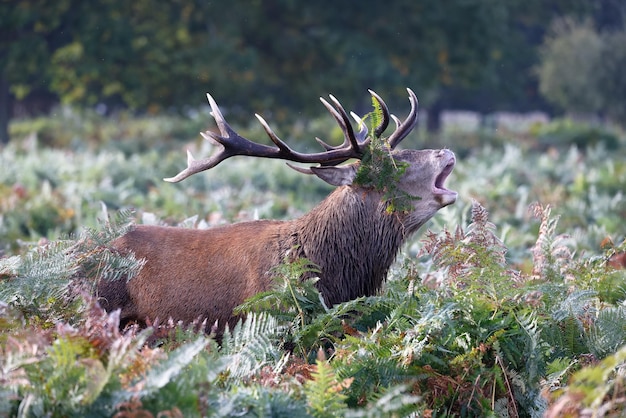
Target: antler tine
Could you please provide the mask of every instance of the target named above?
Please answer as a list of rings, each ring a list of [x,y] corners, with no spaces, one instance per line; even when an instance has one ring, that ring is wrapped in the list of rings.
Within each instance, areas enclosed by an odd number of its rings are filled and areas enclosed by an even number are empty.
[[[278,147],[282,151],[287,155],[289,155],[293,153],[290,147],[275,134],[269,125],[259,114],[255,114],[255,116],[258,120],[264,129],[266,133],[270,138]]]
[[[327,151],[335,150],[344,148],[346,143],[345,141],[345,139],[343,144],[338,146],[333,146],[328,144],[324,141],[318,137],[315,137],[315,140]]]
[[[364,147],[368,145],[370,141],[368,137],[369,132],[366,124],[360,116],[353,112],[349,113],[357,123],[359,127],[359,132],[355,134],[357,140],[362,147]]]
[[[210,157],[200,160],[196,160],[188,149],[187,152],[187,168],[182,171],[174,177],[164,178],[164,181],[171,182],[179,182],[194,174],[211,169],[224,160],[233,156],[242,154],[247,155],[270,156],[279,150],[272,147],[252,142],[238,135],[226,121],[217,104],[211,95],[207,93],[207,98],[211,107],[211,113],[216,122],[221,135],[219,135],[211,131],[201,132],[201,136],[222,148]]]
[[[394,149],[412,130],[416,126],[418,118],[417,117],[418,100],[415,94],[411,89],[407,88],[409,95],[409,100],[411,104],[411,109],[407,117],[404,122],[400,122],[395,116],[392,116],[397,126],[395,131],[391,135],[388,139],[389,144],[391,149]]]
[[[348,138],[353,149],[360,150],[360,145],[357,140],[355,136],[354,131],[349,118],[345,110],[341,104],[333,95],[329,95],[329,97],[334,104],[343,122],[341,125],[344,130],[344,135]]]
[[[361,149],[363,149],[368,145],[370,141],[368,137],[368,130],[367,126],[360,117],[353,112],[349,113],[357,123],[359,127],[359,131],[354,134],[358,144]],[[328,144],[324,141],[317,137],[316,136],[316,141],[327,151],[340,149],[351,146],[344,138],[344,144],[337,146],[333,146]]]
[[[339,147],[333,147],[333,149],[351,149],[361,151],[354,136],[354,132],[345,112],[341,106],[337,109],[326,100],[320,96],[320,100],[340,126],[344,135],[344,141]],[[339,102],[331,95],[330,96],[331,100],[336,104]],[[325,148],[329,145],[325,143]]]
[[[339,124],[344,132],[344,140],[342,144],[336,146],[330,145],[318,138],[314,139],[320,143],[325,150],[329,151],[352,147],[358,149],[360,153],[369,143],[367,136],[368,133],[367,126],[359,116],[353,112],[349,113],[358,124],[360,131],[355,133],[349,118],[340,102],[332,95],[328,95],[335,105],[336,106],[331,106],[324,98],[320,97],[320,100]]]
[[[380,123],[375,129],[374,133],[377,138],[379,138],[388,126],[389,122],[389,112],[388,108],[386,104],[381,97],[372,90],[368,88],[368,92],[377,100],[381,107],[383,119]]]

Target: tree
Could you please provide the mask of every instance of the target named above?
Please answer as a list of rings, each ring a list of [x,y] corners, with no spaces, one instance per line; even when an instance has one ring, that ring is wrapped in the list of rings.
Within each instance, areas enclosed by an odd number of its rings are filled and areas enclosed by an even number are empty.
[[[623,70],[626,68],[626,30],[613,31],[603,35],[604,45],[599,58],[598,66],[597,82],[599,93],[603,100],[603,112],[615,121],[620,121],[622,125],[626,126],[626,71]]]
[[[626,77],[623,70],[626,65],[626,30],[614,29],[603,32],[598,32],[589,21],[579,23],[571,19],[557,21],[551,34],[546,39],[541,50],[541,61],[538,71],[541,91],[548,100],[567,112],[586,115],[606,115],[617,121],[626,120],[626,105],[623,100],[626,95]]]
[[[234,2],[230,21],[215,20],[210,23],[220,35],[237,39],[241,49],[256,58],[253,74],[255,97],[267,98],[263,105],[276,110],[282,104],[311,112],[320,109],[314,98],[321,93],[331,92],[337,96],[368,97],[361,93],[368,88],[397,92],[398,100],[405,100],[403,90],[407,85],[419,92],[421,104],[428,106],[438,100],[444,90],[464,89],[479,85],[489,78],[501,56],[502,40],[507,38],[507,3],[489,0],[427,2],[423,1],[403,0],[390,3],[369,1],[360,3],[357,9],[350,3],[325,0],[318,2],[297,2],[290,0],[274,0],[241,4]],[[270,103],[270,97],[280,103]]]
[[[63,102],[85,105],[105,104],[111,107],[126,106],[136,109],[160,110],[169,106],[181,106],[188,102],[194,81],[206,77],[201,68],[202,63],[199,47],[205,39],[203,6],[184,1],[158,2],[151,0],[141,0],[130,2],[111,0],[89,3],[74,0],[73,8],[64,17],[67,24],[73,31],[71,40],[54,51],[51,58],[52,72],[50,88],[59,94]]]
[[[203,46],[202,51],[210,54],[205,27],[206,5],[177,1],[164,3],[151,0],[128,2],[116,0],[105,0],[95,3],[72,0],[49,2],[45,0],[21,0],[16,3],[0,2],[0,129],[2,142],[8,141],[7,126],[11,98],[23,99],[30,95],[43,92],[55,94],[62,102],[81,106],[103,104],[113,108],[122,106],[137,109],[154,111],[170,106],[182,106],[188,102],[191,92],[198,91],[193,81],[207,78],[198,46]]]
[[[570,19],[555,21],[552,32],[545,40],[541,50],[541,63],[538,69],[541,93],[551,102],[563,109],[571,112],[587,114],[594,114],[602,108],[602,98],[598,89],[597,78],[597,68],[603,48],[603,42],[601,37],[595,30],[589,21],[578,23]]]
[[[50,62],[51,52],[63,39],[62,16],[71,8],[70,0],[59,0],[51,3],[45,0],[23,0],[18,2],[0,2],[0,144],[8,142],[8,122],[10,115],[10,94],[21,100],[34,92],[40,92],[48,90],[47,83],[50,76]],[[42,9],[47,12],[41,14]]]

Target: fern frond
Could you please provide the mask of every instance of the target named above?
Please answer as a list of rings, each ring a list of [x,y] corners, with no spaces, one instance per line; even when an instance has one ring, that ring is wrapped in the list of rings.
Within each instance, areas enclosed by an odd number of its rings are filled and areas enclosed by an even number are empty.
[[[377,128],[384,118],[383,113],[383,109],[381,104],[377,98],[372,94],[371,98],[373,110],[369,115],[371,119],[370,126],[370,132],[375,135],[376,126]],[[379,138],[374,138],[377,139]]]
[[[419,408],[420,397],[410,394],[408,386],[402,385],[396,385],[378,392],[374,392],[369,399],[365,408],[351,409],[345,413],[345,417],[357,418],[377,418],[399,416],[409,416]]]
[[[312,379],[306,382],[304,388],[308,403],[310,413],[317,418],[321,418],[341,416],[347,408],[345,402],[346,396],[341,392],[350,386],[352,379],[346,379],[339,381],[336,377],[331,366],[326,361],[318,360],[316,363],[316,368],[312,375]]]
[[[383,324],[379,323],[375,328],[366,333],[364,332],[357,335],[346,335],[342,341],[336,344],[333,366],[339,379],[353,379],[351,386],[346,392],[349,396],[349,403],[352,404],[368,394],[377,391],[382,387],[390,387],[406,381],[411,374],[411,370],[401,363],[401,358],[404,335],[396,332],[388,332]]]
[[[80,272],[83,279],[90,279],[92,287],[97,280],[118,280],[123,279],[130,280],[137,275],[145,263],[145,260],[137,260],[133,253],[123,254],[110,248],[110,243],[117,238],[127,233],[132,226],[132,217],[134,212],[130,210],[122,210],[116,213],[112,221],[108,219],[97,229],[85,229],[71,250],[77,262],[80,266]]]
[[[538,324],[535,312],[534,311],[524,315],[516,316],[516,319],[520,326],[527,336],[525,347],[526,366],[525,370],[527,374],[529,382],[536,382],[539,375],[539,365],[542,360],[542,355],[540,351],[541,337],[541,330]]]
[[[502,266],[506,264],[505,256],[507,249],[503,242],[495,235],[496,227],[493,223],[489,222],[489,212],[479,203],[473,200],[472,207],[472,222],[468,225],[466,234],[465,234],[467,242],[475,245],[479,247],[489,249],[489,254],[495,262]]]
[[[112,220],[108,215],[101,221],[98,229],[85,229],[85,238],[87,238],[94,241],[96,245],[106,245],[114,239],[127,233],[132,228],[135,211],[131,209],[122,209],[116,212]],[[106,215],[106,206],[103,210]]]
[[[135,387],[139,389],[137,393],[142,396],[147,397],[157,392],[162,388],[173,381],[195,358],[205,348],[208,343],[207,337],[201,336],[194,341],[188,343],[169,353],[166,359],[149,370],[145,377],[135,382]],[[135,394],[131,392],[127,392],[129,397]]]
[[[573,374],[568,386],[562,396],[565,402],[571,402],[570,406],[581,409],[589,408],[588,412],[596,416],[603,416],[610,411],[623,411],[625,395],[626,376],[624,370],[626,359],[626,345],[597,364],[585,367]],[[554,414],[558,414],[557,408],[562,402],[553,403]]]
[[[541,386],[543,390],[553,391],[562,388],[570,374],[572,369],[578,362],[575,360],[560,357],[546,364],[546,375],[544,379],[541,383]]]
[[[293,394],[282,391],[256,385],[246,386],[241,385],[233,388],[228,392],[223,390],[216,396],[209,400],[208,409],[202,416],[219,417],[231,417],[238,416],[284,418],[310,418],[311,416],[307,411],[308,408],[303,399],[293,396]]]
[[[278,331],[278,322],[267,313],[249,314],[245,320],[240,320],[232,331],[227,327],[224,333],[220,353],[229,359],[228,371],[233,378],[242,378],[252,375],[269,363],[275,363],[281,359],[281,355],[272,338]]]
[[[248,299],[233,311],[237,314],[252,312],[267,312],[282,323],[292,323],[295,328],[301,328],[310,322],[311,317],[328,310],[321,295],[315,286],[319,278],[311,276],[319,273],[319,267],[306,258],[301,257],[294,260],[287,259],[272,270],[274,285],[272,289],[258,294]]]
[[[551,210],[550,206],[543,207],[539,204],[533,204],[530,209],[531,213],[540,220],[539,234],[536,242],[531,251],[533,258],[533,277],[548,281],[555,280],[561,277],[572,260],[573,256],[572,251],[568,248],[569,238],[567,235],[556,235],[556,229],[559,217],[551,218]]]
[[[55,241],[33,249],[20,258],[12,258],[0,267],[0,299],[5,301],[18,308],[29,318],[43,322],[53,323],[62,320],[73,322],[79,319],[81,309],[85,308],[84,299],[78,296],[84,290],[91,291],[100,278],[110,279],[131,278],[142,268],[143,262],[135,259],[132,255],[123,256],[112,251],[107,247],[111,240],[127,231],[129,213],[121,212],[115,222],[110,222],[101,230],[85,230],[78,239]]]
[[[578,290],[571,293],[557,305],[552,313],[552,315],[555,321],[562,321],[568,318],[572,318],[579,322],[582,328],[583,320],[587,317],[593,317],[595,313],[595,308],[598,303],[597,296],[597,292],[593,290]]]
[[[329,343],[333,344],[341,339],[346,332],[355,332],[348,329],[360,326],[360,321],[374,312],[375,307],[379,302],[379,297],[362,297],[356,299],[335,305],[326,311],[318,314],[311,318],[304,327],[292,329],[294,342],[298,347],[300,352],[303,356],[316,351],[320,348]]]
[[[72,301],[71,292],[71,277],[78,269],[73,259],[67,255],[66,251],[71,244],[65,240],[51,243],[44,247],[33,249],[19,260],[12,258],[10,267],[13,271],[14,275],[6,277],[0,283],[0,299],[21,310],[26,317],[38,317],[44,319],[49,317],[53,320],[63,317],[63,311],[68,308]]]
[[[626,308],[620,306],[618,307],[605,307],[599,311],[593,323],[585,334],[590,351],[598,358],[603,358],[612,353],[616,352],[618,349],[626,344]]]
[[[81,270],[80,275],[94,286],[98,279],[111,281],[118,280],[123,280],[130,281],[138,274],[145,264],[146,259],[137,259],[133,253],[122,254],[107,247],[100,247],[94,250],[81,252],[77,256],[77,261],[80,265]]]

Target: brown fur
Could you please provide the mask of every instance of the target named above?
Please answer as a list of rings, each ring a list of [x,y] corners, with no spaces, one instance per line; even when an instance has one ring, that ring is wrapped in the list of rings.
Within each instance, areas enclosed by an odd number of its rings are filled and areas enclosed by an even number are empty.
[[[441,177],[436,188],[434,186],[444,167],[454,165],[454,156],[450,151],[427,150],[393,151],[396,159],[411,164],[398,184],[400,190],[422,198],[413,202],[413,211],[388,214],[380,192],[350,184],[339,187],[309,213],[298,219],[287,221],[260,220],[203,230],[138,225],[115,242],[114,246],[121,251],[132,251],[138,258],[147,260],[138,276],[129,281],[101,282],[97,290],[102,304],[108,310],[121,309],[122,322],[173,318],[187,322],[205,318],[209,327],[217,320],[222,326],[233,319],[232,310],[246,299],[272,287],[271,269],[283,261],[286,253],[307,258],[319,266],[321,270],[318,288],[329,305],[377,293],[403,241],[434,215],[438,209],[454,202],[457,194],[443,188]],[[349,179],[353,178],[355,170],[350,170]],[[339,183],[346,182],[345,176]]]

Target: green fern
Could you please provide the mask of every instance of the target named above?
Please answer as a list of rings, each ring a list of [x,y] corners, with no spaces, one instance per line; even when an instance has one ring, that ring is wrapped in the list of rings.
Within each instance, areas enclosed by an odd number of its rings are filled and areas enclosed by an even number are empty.
[[[99,226],[97,229],[89,228],[85,228],[85,234],[81,237],[92,242],[94,246],[104,246],[106,245],[116,238],[125,234],[133,227],[133,220],[135,213],[133,209],[122,209],[114,213],[113,220],[109,215],[106,207],[103,203],[103,214],[104,219],[99,220]]]
[[[19,309],[30,320],[41,322],[75,318],[74,314],[78,307],[73,303],[75,300],[72,293],[72,278],[78,269],[74,259],[66,254],[71,245],[69,241],[57,241],[49,244],[45,247],[33,249],[21,258],[19,264],[12,260],[12,264],[17,265],[13,275],[5,277],[0,283],[0,299]]]
[[[540,374],[540,365],[543,360],[541,350],[541,328],[539,327],[535,312],[531,312],[524,315],[520,315],[516,316],[517,321],[527,336],[524,353],[524,357],[526,358],[525,371],[527,375],[527,381],[533,383],[538,381]]]
[[[306,258],[297,258],[293,260],[286,259],[272,270],[274,285],[272,289],[255,295],[236,308],[234,312],[238,314],[249,312],[266,312],[281,322],[291,323],[296,327],[302,327],[308,323],[311,317],[316,314],[327,310],[322,297],[314,284],[320,279],[311,276],[319,273],[319,267]]]
[[[115,222],[107,223],[102,230],[94,230],[86,229],[82,235],[75,240],[62,240],[49,243],[44,246],[33,248],[25,256],[0,261],[0,299],[19,309],[29,320],[49,324],[62,320],[72,323],[80,319],[80,312],[85,306],[79,294],[83,291],[91,292],[99,279],[118,279],[122,277],[131,278],[143,267],[143,261],[136,260],[133,255],[121,255],[109,249],[108,244],[127,230],[129,212],[121,212]]]
[[[420,397],[409,393],[409,388],[405,385],[399,385],[384,389],[379,393],[373,393],[367,401],[367,405],[365,408],[351,409],[345,413],[345,417],[356,418],[376,418],[399,417],[411,416],[420,409],[424,405],[419,405]]]
[[[380,125],[384,118],[383,108],[382,105],[376,97],[373,94],[371,97],[372,106],[373,110],[365,116],[370,118],[370,131],[377,139],[381,137],[376,135],[376,128]]]
[[[84,406],[92,404],[102,391],[110,377],[105,366],[95,353],[88,341],[78,336],[68,337],[56,339],[49,352],[49,360],[51,367],[51,372],[47,377],[44,386],[44,392],[47,396],[47,402],[58,403],[60,412],[64,411],[78,414]]]
[[[145,377],[135,383],[136,386],[140,388],[139,394],[144,397],[152,395],[156,393],[162,388],[171,383],[177,375],[183,371],[207,345],[208,341],[206,337],[200,336],[195,340],[184,345],[169,353],[166,360],[156,365],[149,370]]]
[[[574,373],[571,378],[568,386],[565,390],[556,392],[555,395],[560,396],[572,408],[589,411],[593,416],[602,416],[613,411],[622,411],[626,403],[624,390],[626,381],[624,371],[624,366],[626,362],[626,345],[596,364],[585,367]],[[560,405],[556,401],[553,406]]]
[[[253,385],[245,386],[241,385],[215,395],[210,401],[206,413],[202,416],[221,417],[232,417],[236,416],[251,417],[296,418],[310,418],[312,415],[308,413],[308,408],[303,399],[298,398],[291,393],[258,385]]]
[[[263,312],[276,320],[278,325],[273,330],[273,335],[280,335],[285,345],[294,345],[300,355],[306,358],[320,348],[339,339],[344,332],[344,324],[355,318],[365,318],[373,312],[374,306],[380,303],[378,297],[360,298],[327,308],[323,298],[315,285],[317,278],[302,278],[319,272],[318,268],[308,260],[303,257],[292,261],[286,261],[274,269],[274,280],[275,284],[272,290],[258,294],[254,296],[235,309],[236,313],[252,312],[256,313]]]
[[[397,187],[400,179],[408,167],[409,163],[396,161],[393,156],[389,144],[385,138],[376,135],[376,129],[383,119],[383,109],[376,97],[372,96],[373,111],[365,117],[370,119],[370,130],[371,140],[368,148],[362,158],[353,183],[367,188],[371,188],[383,194],[383,199],[387,205],[386,211],[390,214],[396,212],[404,212],[412,209],[412,201],[421,199],[417,196],[412,196]]]
[[[342,340],[346,332],[353,328],[360,329],[364,328],[370,317],[376,314],[381,305],[381,300],[377,297],[362,297],[350,301],[335,305],[331,308],[312,317],[304,327],[293,331],[293,340],[302,355],[306,357],[311,354],[317,352],[318,349],[331,347]]]
[[[154,415],[162,411],[174,411],[178,413],[172,416],[201,416],[200,411],[206,406],[201,406],[200,391],[205,395],[204,402],[208,401],[207,395],[216,396],[207,391],[209,381],[212,385],[226,366],[226,359],[217,358],[215,354],[206,349],[212,344],[210,339],[202,335],[195,339],[182,345],[167,354],[154,357],[148,364],[148,369],[123,387],[102,398],[103,403],[107,402],[120,412],[130,409],[135,409],[145,413],[150,412]]]
[[[312,375],[313,379],[306,382],[304,388],[309,407],[309,411],[315,418],[329,418],[343,415],[347,408],[345,403],[346,397],[342,392],[345,389],[350,386],[350,380],[338,380],[335,375],[332,368],[326,361],[318,360],[316,363],[316,368]]]
[[[116,213],[113,220],[106,218],[98,229],[86,228],[70,251],[76,257],[76,261],[80,268],[80,277],[89,285],[94,286],[97,280],[119,280],[123,278],[128,281],[137,275],[145,263],[145,260],[138,260],[132,253],[122,254],[110,248],[110,243],[117,238],[125,234],[132,226],[132,219],[134,212],[130,210],[122,210]]]
[[[595,314],[596,306],[598,305],[597,292],[593,290],[577,290],[572,292],[556,306],[552,314],[555,321],[562,321],[568,318],[572,318],[576,320],[582,329],[586,318],[592,318]]]
[[[248,314],[245,320],[240,320],[233,330],[226,329],[222,338],[220,354],[228,358],[228,370],[230,377],[237,379],[250,376],[269,364],[274,364],[281,359],[282,354],[275,344],[277,338],[271,338],[278,333],[278,321],[266,313]]]
[[[390,387],[405,382],[411,375],[412,371],[402,361],[404,335],[387,332],[383,324],[379,324],[375,328],[367,332],[354,335],[346,335],[341,342],[337,343],[335,347],[337,353],[333,359],[333,366],[339,379],[353,379],[350,387],[346,390],[348,405],[355,406],[365,397],[378,391],[382,388]]]
[[[603,358],[610,354],[615,352],[621,347],[626,345],[626,309],[622,305],[617,307],[604,307],[600,309],[595,319],[585,334],[586,339],[590,352],[598,358]]]

